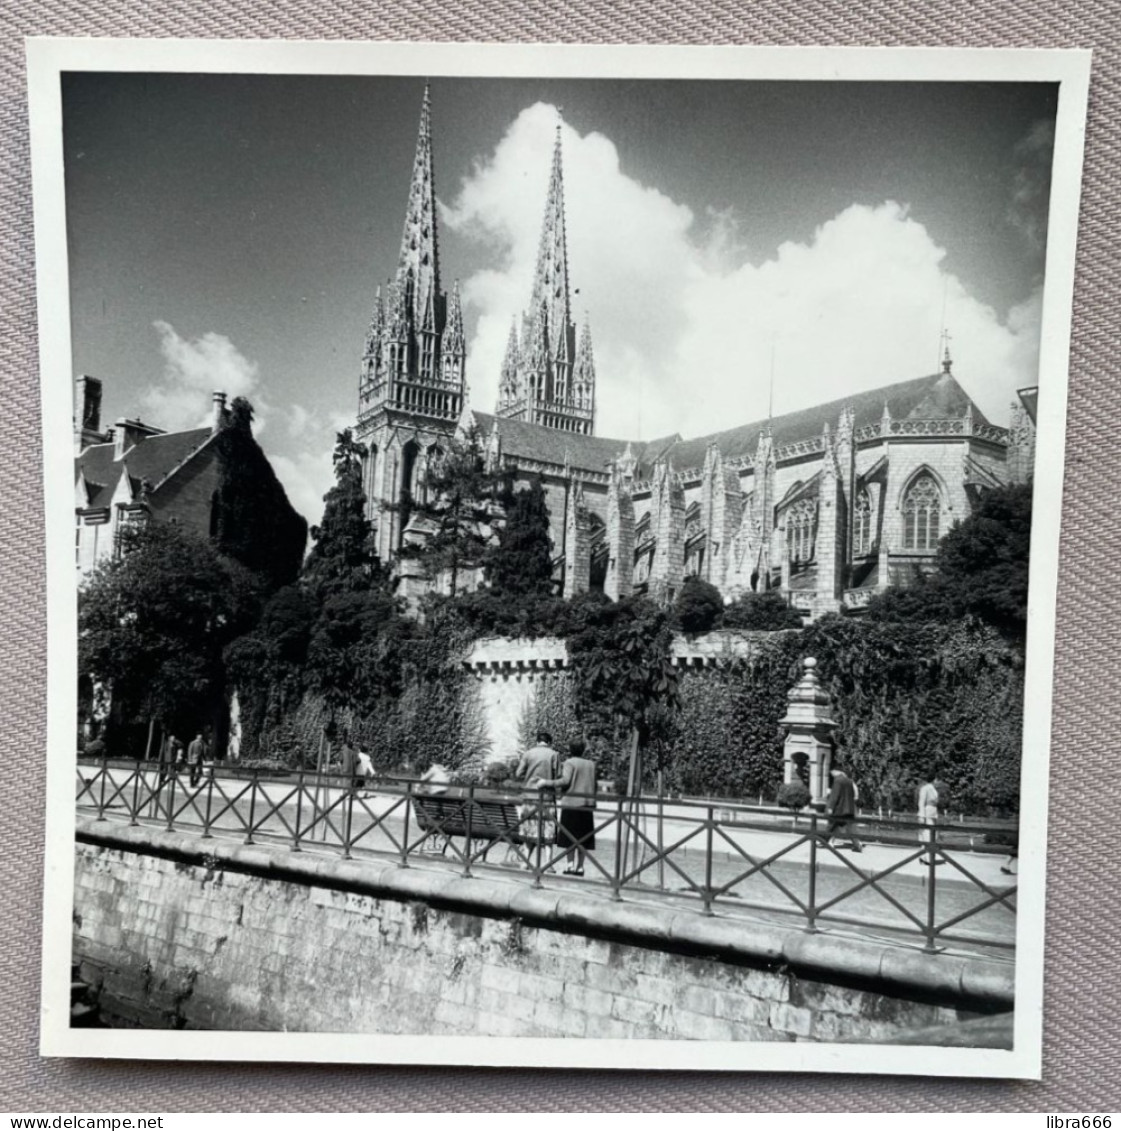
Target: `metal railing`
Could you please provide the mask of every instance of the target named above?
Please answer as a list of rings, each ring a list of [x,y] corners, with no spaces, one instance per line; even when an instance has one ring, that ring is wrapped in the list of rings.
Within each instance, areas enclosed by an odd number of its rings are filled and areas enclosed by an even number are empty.
[[[401,868],[436,857],[470,877],[478,867],[517,868],[538,888],[569,859],[572,846],[586,849],[584,883],[620,899],[627,897],[693,904],[706,914],[746,909],[790,915],[812,932],[825,924],[840,924],[921,937],[932,952],[949,943],[981,944],[1011,950],[1015,947],[1016,877],[984,878],[1010,850],[985,843],[987,832],[1009,839],[1008,826],[925,824],[893,819],[872,819],[854,829],[869,838],[867,857],[829,842],[829,817],[816,812],[796,817],[769,808],[724,802],[599,795],[594,808],[591,832],[573,841],[557,826],[558,804],[547,792],[512,794],[478,786],[426,786],[410,778],[379,778],[372,782],[298,771],[287,775],[211,766],[192,772],[145,761],[79,760],[76,803],[81,813],[212,837],[287,844],[292,851],[329,851],[347,858],[369,854],[394,858]]]

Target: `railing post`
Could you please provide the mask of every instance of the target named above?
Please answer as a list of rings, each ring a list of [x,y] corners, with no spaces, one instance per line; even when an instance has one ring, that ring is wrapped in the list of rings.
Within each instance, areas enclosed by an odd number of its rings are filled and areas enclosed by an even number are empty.
[[[621,890],[623,881],[624,853],[624,840],[625,834],[623,818],[625,799],[621,797],[617,800],[616,817],[616,841],[615,864],[612,881],[613,897],[615,901],[622,901]]]
[[[401,847],[401,858],[400,867],[405,868],[409,867],[408,856],[410,812],[412,807],[412,780],[406,781],[405,792],[404,821],[404,829]]]
[[[135,826],[139,824],[138,818],[139,806],[139,785],[141,778],[140,764],[138,761],[133,784],[133,796],[130,815],[130,826]]]
[[[351,845],[353,810],[355,794],[353,774],[346,786],[344,801],[345,810],[344,815],[344,826],[343,859],[351,859],[352,855],[350,849]]]
[[[178,776],[177,770],[171,775],[168,798],[167,825],[167,830],[171,831],[174,826],[175,802],[175,793]]]
[[[213,763],[211,763],[207,777],[207,794],[202,839],[210,839],[212,835],[210,831],[215,768]]]
[[[98,808],[98,820],[103,820],[105,811],[105,796],[108,766],[108,756],[104,755],[102,761],[101,773],[100,794]]]
[[[468,785],[465,838],[464,877],[471,877],[472,833],[474,798],[474,783]]]
[[[714,825],[713,806],[708,806],[706,810],[706,837],[705,860],[705,881],[703,899],[704,911],[705,915],[712,915],[713,892],[712,883],[713,850],[714,836]]]
[[[935,921],[936,907],[936,826],[932,823],[927,830],[928,837],[926,858],[927,868],[927,911],[925,928],[926,940],[924,950],[931,953],[937,952],[938,948],[935,943],[936,927]]]
[[[258,780],[258,772],[255,768],[252,772],[251,783],[249,816],[245,843],[250,845],[254,843],[253,838],[253,830],[255,818],[255,805]]]
[[[534,848],[531,857],[535,888],[542,888],[542,873],[541,862],[544,819],[544,787],[538,785],[537,796],[536,819],[536,835]]]
[[[304,789],[304,771],[297,771],[297,809],[296,813],[292,848],[291,851],[296,852],[302,851],[300,844],[300,827],[302,815],[302,804]]]
[[[811,826],[810,833],[810,854],[808,888],[808,931],[816,933],[816,883],[817,849],[818,840],[817,831],[818,814],[815,809],[810,815]]]

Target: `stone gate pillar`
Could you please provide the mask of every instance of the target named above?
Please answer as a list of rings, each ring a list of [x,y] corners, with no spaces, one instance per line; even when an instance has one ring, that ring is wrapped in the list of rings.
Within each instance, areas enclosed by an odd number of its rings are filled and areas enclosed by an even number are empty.
[[[831,705],[828,695],[821,686],[816,675],[816,660],[810,656],[803,660],[803,674],[788,694],[788,709],[780,724],[787,729],[784,744],[784,784],[795,780],[796,774],[795,756],[800,753],[805,755],[809,776],[809,788],[812,802],[819,802],[828,796],[832,738],[836,725],[831,716]]]

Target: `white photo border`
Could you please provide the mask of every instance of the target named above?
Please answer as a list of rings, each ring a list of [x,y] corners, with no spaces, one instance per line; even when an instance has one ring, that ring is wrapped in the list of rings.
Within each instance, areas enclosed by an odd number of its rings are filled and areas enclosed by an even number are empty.
[[[1046,831],[1057,581],[1075,256],[1091,52],[1076,50],[577,45],[35,38],[26,40],[34,210],[43,430],[48,652],[45,866],[40,1052],[43,1056],[590,1068],[803,1071],[1040,1079],[1041,1065]],[[75,825],[73,798],[73,736],[77,705],[77,605],[73,571],[72,370],[62,134],[61,74],[70,71],[412,76],[930,82],[1051,82],[1059,85],[1046,257],[1039,369],[1038,436],[1034,479],[1020,823],[1040,834],[1022,842],[1019,857],[1014,1046],[1009,1050],[862,1045],[326,1034],[219,1032],[70,1029],[67,984],[71,950]]]

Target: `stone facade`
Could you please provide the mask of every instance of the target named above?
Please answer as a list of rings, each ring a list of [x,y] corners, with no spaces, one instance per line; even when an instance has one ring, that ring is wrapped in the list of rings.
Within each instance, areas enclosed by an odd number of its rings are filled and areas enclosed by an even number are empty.
[[[730,600],[746,592],[777,589],[807,617],[862,607],[875,592],[932,568],[940,536],[972,511],[984,490],[1030,478],[1034,455],[1034,390],[1023,390],[1009,430],[991,425],[954,377],[948,351],[940,372],[692,440],[675,435],[644,442],[595,435],[595,371],[588,328],[578,338],[571,312],[560,132],[554,150],[530,307],[511,331],[494,415],[467,407],[462,317],[456,290],[447,304],[439,287],[429,108],[426,92],[399,266],[387,309],[379,293],[363,360],[357,434],[369,447],[368,496],[382,559],[391,562],[407,538],[423,539],[423,529],[410,529],[411,508],[426,494],[424,469],[451,437],[473,431],[483,439],[488,460],[512,473],[518,485],[536,477],[546,491],[558,586],[566,594],[599,587],[615,598],[639,591],[670,600],[689,575],[708,579]],[[573,480],[579,480],[588,522],[574,521],[570,506]]]

